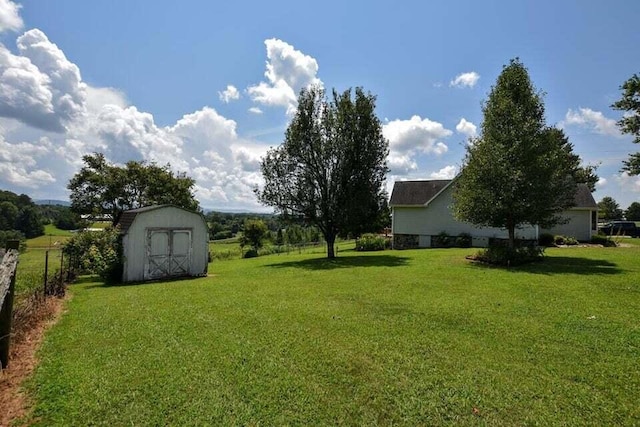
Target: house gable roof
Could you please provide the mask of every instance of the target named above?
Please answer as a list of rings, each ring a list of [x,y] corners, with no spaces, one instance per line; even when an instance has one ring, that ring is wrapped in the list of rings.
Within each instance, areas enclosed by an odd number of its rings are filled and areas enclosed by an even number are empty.
[[[394,183],[390,203],[391,206],[422,206],[426,204],[438,195],[452,180],[422,180],[420,181],[398,181]]]
[[[394,185],[390,201],[390,206],[424,206],[439,195],[453,180],[422,180],[420,181],[396,181]],[[589,188],[586,184],[578,184],[576,194],[574,200],[575,205],[574,208],[589,209],[597,209],[597,204]]]

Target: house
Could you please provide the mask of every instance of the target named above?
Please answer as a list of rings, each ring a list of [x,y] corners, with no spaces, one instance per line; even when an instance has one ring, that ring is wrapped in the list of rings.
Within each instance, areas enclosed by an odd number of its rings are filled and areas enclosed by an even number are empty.
[[[208,266],[208,226],[201,214],[170,205],[154,205],[123,212],[118,222],[122,236],[123,256],[123,282],[142,281],[181,276],[195,276],[206,275]]]
[[[453,203],[453,180],[426,180],[422,181],[403,181],[395,182],[391,197],[393,245],[395,249],[426,247],[433,247],[432,238],[444,232],[451,236],[467,233],[472,236],[472,246],[487,247],[491,239],[508,239],[508,230],[501,228],[481,227],[454,219],[451,207]],[[593,234],[597,234],[597,205],[588,187],[579,183],[575,197],[575,206],[562,213],[568,222],[556,226],[551,229],[543,229],[535,225],[524,225],[520,228],[516,228],[516,239],[537,240],[541,233],[559,234],[573,237],[580,241],[590,241]]]

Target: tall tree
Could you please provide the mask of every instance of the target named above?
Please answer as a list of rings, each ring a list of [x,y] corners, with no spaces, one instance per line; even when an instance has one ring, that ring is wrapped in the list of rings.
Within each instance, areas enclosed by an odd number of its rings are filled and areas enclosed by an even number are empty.
[[[327,258],[335,258],[334,245],[338,234],[357,234],[374,229],[386,199],[383,185],[387,172],[386,159],[389,150],[387,141],[382,134],[382,126],[375,113],[375,96],[356,87],[353,99],[351,88],[340,94],[334,91],[331,101],[327,100],[323,89],[315,86],[301,91],[298,101],[298,108],[286,132],[284,143],[278,147],[271,149],[263,159],[261,167],[265,182],[264,188],[256,190],[258,200],[286,216],[302,217],[319,228],[327,243]]]
[[[86,214],[94,217],[103,214],[111,214],[113,223],[117,222],[121,213],[125,210],[156,204],[171,204],[194,211],[199,209],[199,205],[192,192],[195,181],[183,173],[174,174],[169,164],[162,166],[153,163],[149,164],[143,161],[129,161],[124,167],[115,165],[108,162],[103,154],[99,153],[83,156],[84,165],[81,169],[71,180],[67,188],[71,191],[72,211],[79,214]]]
[[[612,108],[626,112],[622,119],[618,121],[618,125],[623,133],[634,135],[634,143],[640,143],[640,76],[635,74],[620,86],[622,93],[622,98],[613,104]],[[640,175],[640,152],[638,153],[630,154],[629,159],[623,162],[623,166],[622,170],[627,172],[631,175]]]
[[[623,212],[618,203],[612,197],[606,196],[598,203],[599,216],[604,220],[618,220],[622,219]]]
[[[482,108],[484,117],[480,135],[468,147],[462,171],[455,184],[454,195],[454,214],[458,219],[478,225],[504,228],[508,230],[510,248],[515,246],[515,229],[525,224],[536,224],[547,227],[562,221],[559,213],[573,205],[577,181],[589,181],[579,175],[594,171],[580,167],[579,157],[573,153],[571,145],[561,130],[545,126],[543,99],[531,84],[527,68],[516,58],[504,67]]]
[[[640,221],[640,203],[638,202],[632,202],[629,206],[625,212],[625,217],[627,220],[634,221]]]

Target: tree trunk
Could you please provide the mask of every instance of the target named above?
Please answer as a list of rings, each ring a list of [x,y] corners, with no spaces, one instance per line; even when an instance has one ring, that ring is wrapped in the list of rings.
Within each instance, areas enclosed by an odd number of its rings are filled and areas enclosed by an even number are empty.
[[[325,238],[327,245],[327,258],[329,259],[333,259],[335,258],[335,254],[334,249],[336,237],[334,234],[329,234],[325,236]]]
[[[515,225],[513,224],[508,224],[508,234],[509,238],[508,243],[509,248],[512,249],[515,247]]]

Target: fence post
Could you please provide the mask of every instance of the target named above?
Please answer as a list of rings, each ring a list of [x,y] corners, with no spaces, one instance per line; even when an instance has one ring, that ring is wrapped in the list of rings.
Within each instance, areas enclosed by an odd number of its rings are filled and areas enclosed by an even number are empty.
[[[45,262],[44,281],[44,285],[43,294],[46,298],[47,294],[47,290],[48,272],[48,263],[49,255],[49,251],[48,249],[45,253]]]
[[[14,265],[11,272],[9,287],[6,294],[2,295],[3,299],[0,309],[0,370],[8,367],[9,357],[10,340],[12,317],[13,303],[15,287],[16,265]],[[19,241],[13,240],[7,242],[7,250],[14,249],[17,251],[19,248]]]

